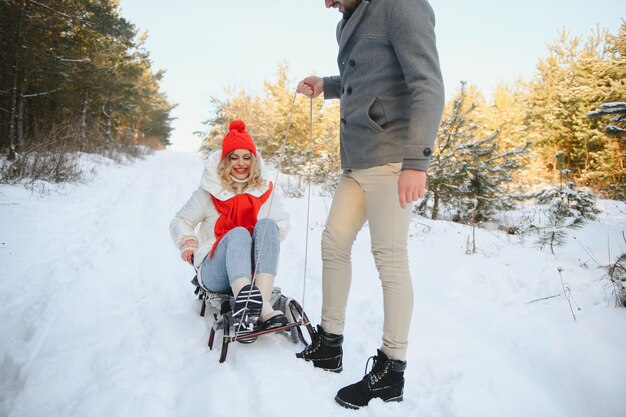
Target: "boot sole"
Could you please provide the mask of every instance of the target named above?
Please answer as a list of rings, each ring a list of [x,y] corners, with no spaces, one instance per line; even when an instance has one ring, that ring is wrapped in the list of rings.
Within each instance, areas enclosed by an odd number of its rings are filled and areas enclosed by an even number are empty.
[[[358,410],[360,407],[345,401],[336,396],[335,399],[336,402],[341,406],[348,409]]]
[[[262,323],[261,322],[260,329],[263,330],[269,330],[277,328],[283,327],[289,324],[289,322],[287,318],[284,314],[280,314],[275,316],[274,316]]]
[[[348,409],[352,409],[357,410],[363,407],[367,406],[367,404],[362,406],[358,406],[350,403],[343,400],[337,396],[336,395],[335,400],[340,406],[341,406]],[[395,397],[385,400],[382,401],[386,402],[399,402],[403,401],[403,396],[401,395],[402,396]],[[380,397],[376,397],[374,398],[378,398]]]
[[[262,298],[260,290],[247,284],[239,293],[235,300],[233,310],[234,329],[237,336],[242,336],[253,332],[257,330],[257,324],[260,314],[262,306]],[[251,338],[249,339],[237,340],[241,343],[253,343],[257,338]]]
[[[311,362],[315,368],[324,370],[329,372],[338,373],[342,372],[343,368],[343,367],[342,363],[339,367],[334,368],[330,368],[322,366],[316,364],[316,359],[309,359],[305,358],[303,354],[300,352],[301,353],[296,353],[296,357],[304,360],[307,362]]]
[[[343,366],[341,366],[337,368],[328,368],[317,366],[316,367],[314,363],[314,367],[321,369],[328,372],[338,373],[342,372],[343,368]]]

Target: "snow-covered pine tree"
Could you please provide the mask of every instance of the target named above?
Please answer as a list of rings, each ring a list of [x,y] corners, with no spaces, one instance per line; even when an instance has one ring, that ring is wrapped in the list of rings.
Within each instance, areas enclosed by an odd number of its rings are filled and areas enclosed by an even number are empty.
[[[587,115],[590,118],[595,118],[608,115],[613,116],[610,120],[610,122],[615,124],[610,124],[605,127],[605,132],[609,135],[618,137],[622,139],[626,138],[626,102],[620,101],[622,102],[609,102],[601,104],[598,109],[588,112]]]
[[[454,211],[453,220],[476,225],[491,218],[497,209],[510,208],[511,202],[507,197],[507,185],[511,180],[513,171],[519,167],[518,158],[525,150],[526,146],[500,152],[498,148],[499,130],[483,138],[477,139],[475,133],[478,128],[472,113],[477,106],[468,103],[466,83],[461,83],[461,89],[451,104],[451,109],[446,112],[441,123],[429,171],[427,195],[416,208],[417,212],[423,215],[429,215],[433,219],[438,219],[442,206]]]
[[[621,182],[624,165],[618,142],[612,137],[607,135],[597,121],[588,119],[587,113],[597,108],[603,102],[625,101],[626,95],[626,66],[623,61],[626,54],[626,23],[623,23],[617,35],[610,34],[608,30],[599,28],[585,39],[581,36],[572,36],[565,31],[561,32],[558,39],[548,45],[549,55],[538,62],[536,75],[528,84],[526,123],[526,135],[533,144],[534,158],[530,165],[540,176],[555,182],[559,181],[560,170],[554,158],[555,149],[563,151],[565,167],[571,171],[571,178],[580,184],[601,192],[609,191],[609,185]]]
[[[558,186],[541,190],[534,195],[541,214],[537,222],[530,225],[529,230],[538,232],[536,244],[541,248],[549,246],[552,254],[554,254],[554,247],[562,245],[566,243],[568,229],[576,229],[582,227],[587,220],[593,220],[599,212],[595,205],[596,201],[594,194],[588,191],[576,188],[575,182],[567,180],[571,172],[567,169],[561,169],[561,180]],[[558,164],[563,167],[564,153],[557,152],[555,158]]]
[[[609,122],[610,124],[606,125],[604,129],[605,133],[609,136],[615,137],[619,140],[620,151],[622,155],[621,175],[618,175],[618,181],[613,181],[608,185],[608,189],[612,198],[617,199],[624,199],[626,196],[626,171],[624,168],[623,162],[626,157],[624,153],[626,149],[626,102],[620,101],[618,102],[608,102],[601,104],[598,109],[588,112],[587,116],[592,119],[597,119],[603,116],[612,116]]]

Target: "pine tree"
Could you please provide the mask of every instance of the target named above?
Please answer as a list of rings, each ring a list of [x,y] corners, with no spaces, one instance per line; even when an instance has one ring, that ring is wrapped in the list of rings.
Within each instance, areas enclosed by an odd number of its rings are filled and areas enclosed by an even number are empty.
[[[612,181],[608,186],[609,197],[621,200],[626,199],[626,168],[624,165],[624,160],[626,156],[626,102],[611,102],[601,104],[598,109],[588,112],[587,116],[592,119],[599,118],[603,116],[612,116],[608,124],[604,129],[605,133],[609,136],[617,138],[619,141],[615,146],[619,145],[619,152],[622,156],[621,164],[619,166],[620,170],[616,173],[616,180]]]
[[[527,128],[524,122],[526,117],[528,89],[527,84],[521,78],[511,85],[498,84],[492,94],[491,99],[484,109],[476,109],[484,114],[483,121],[486,132],[498,131],[497,152],[504,152],[527,146],[531,148],[533,143],[529,143]],[[513,171],[510,193],[515,192],[517,188],[533,186],[538,178],[542,178],[543,174],[529,172],[532,159],[531,152],[524,152],[517,157],[520,168]]]
[[[555,246],[563,245],[566,241],[568,229],[577,229],[583,226],[587,220],[594,220],[599,211],[596,207],[595,196],[590,192],[576,188],[575,183],[568,178],[571,172],[567,169],[561,169],[561,180],[558,186],[541,190],[534,197],[543,214],[538,223],[531,224],[529,229],[538,233],[537,245],[541,248],[549,246],[553,255]],[[560,152],[554,157],[561,168],[564,163],[564,154]]]
[[[499,132],[493,132],[484,138],[476,138],[476,132],[480,129],[473,118],[476,104],[468,102],[466,83],[462,83],[460,91],[451,103],[447,104],[437,137],[435,148],[429,170],[427,194],[416,210],[421,214],[426,214],[430,209],[430,218],[438,219],[442,206],[454,211],[454,220],[476,225],[492,218],[496,210],[508,207],[510,203],[506,198],[506,188],[512,178],[512,172],[519,168],[518,159],[525,150],[526,146],[502,151],[498,150]]]
[[[599,29],[585,41],[581,36],[572,37],[565,32],[560,34],[560,38],[549,46],[549,56],[537,64],[538,74],[529,84],[528,110],[526,121],[529,139],[533,144],[532,149],[536,156],[533,169],[537,172],[544,170],[551,173],[547,178],[557,182],[560,172],[554,156],[558,150],[563,152],[564,167],[570,170],[572,178],[581,184],[605,191],[610,183],[622,182],[623,160],[614,140],[606,135],[596,121],[587,118],[587,113],[603,102],[623,100],[626,95],[626,85],[624,81],[624,62],[623,39],[626,35],[623,26],[618,36],[613,36],[606,30]]]

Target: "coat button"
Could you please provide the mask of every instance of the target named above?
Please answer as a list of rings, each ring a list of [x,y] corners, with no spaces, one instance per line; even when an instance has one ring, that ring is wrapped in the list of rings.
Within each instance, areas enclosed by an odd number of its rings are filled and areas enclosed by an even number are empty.
[[[341,94],[344,94],[345,89],[344,88],[342,85],[341,90]]]
[[[347,90],[346,89],[348,95],[350,95],[352,92],[352,87],[348,87]]]
[[[349,66],[350,66],[354,67],[355,65],[355,61],[352,59],[351,58],[348,62]]]
[[[429,148],[425,148],[423,151],[423,155],[427,157],[431,155],[432,154],[432,150]]]
[[[342,124],[346,124],[346,119],[344,118],[340,118],[340,121]]]

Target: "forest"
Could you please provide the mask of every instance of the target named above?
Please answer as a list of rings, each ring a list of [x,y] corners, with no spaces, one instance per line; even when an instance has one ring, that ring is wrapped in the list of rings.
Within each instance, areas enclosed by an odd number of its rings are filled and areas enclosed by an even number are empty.
[[[460,82],[456,90],[450,93],[437,138],[429,180],[428,215],[437,219],[441,205],[465,205],[462,217],[478,220],[506,204],[498,195],[517,197],[552,187],[584,188],[602,198],[625,199],[626,193],[624,158],[626,109],[626,23],[616,33],[597,27],[589,37],[573,36],[563,30],[537,62],[534,77],[500,85],[487,95],[472,84]],[[61,181],[73,180],[71,156],[80,152],[132,156],[148,149],[161,149],[169,144],[173,105],[159,86],[165,72],[154,69],[144,44],[147,36],[121,16],[118,0],[82,1],[78,0],[1,0],[0,5],[0,61],[6,70],[0,73],[0,148],[4,157],[0,169],[0,182],[38,179]],[[202,134],[204,151],[218,147],[231,119],[244,118],[264,155],[288,174],[306,174],[331,189],[340,174],[338,118],[338,102],[294,96],[296,80],[290,79],[288,62],[278,63],[275,80],[265,80],[262,92],[255,95],[232,87],[213,100]]]
[[[135,155],[146,149],[160,149],[169,144],[172,105],[159,85],[164,74],[163,70],[153,70],[148,51],[143,47],[147,34],[138,32],[135,26],[120,15],[118,2],[114,0],[91,1],[73,0],[38,1],[32,0],[1,0],[0,5],[0,64],[4,70],[0,74],[0,148],[7,161],[0,169],[0,176],[4,182],[26,178],[40,178],[55,182],[75,179],[71,156],[78,152],[97,153],[110,156]]]

